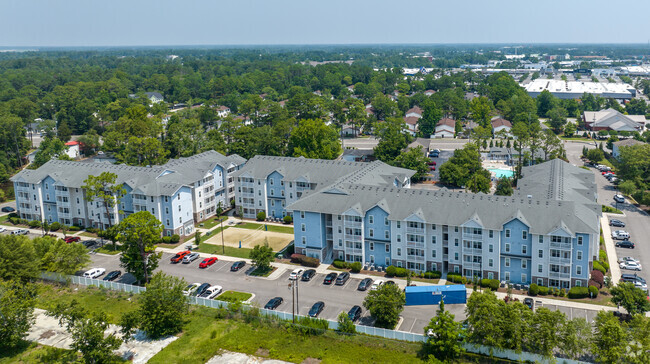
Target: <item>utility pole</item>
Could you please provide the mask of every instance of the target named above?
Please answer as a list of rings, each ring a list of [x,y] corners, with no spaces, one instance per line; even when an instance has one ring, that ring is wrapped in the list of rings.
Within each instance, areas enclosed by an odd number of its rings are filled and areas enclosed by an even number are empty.
[[[298,293],[299,293],[298,289],[300,277],[296,277],[296,280],[293,281],[289,283],[288,287],[292,292],[292,316],[293,322],[295,325],[296,319],[296,315],[299,314],[299,304]]]

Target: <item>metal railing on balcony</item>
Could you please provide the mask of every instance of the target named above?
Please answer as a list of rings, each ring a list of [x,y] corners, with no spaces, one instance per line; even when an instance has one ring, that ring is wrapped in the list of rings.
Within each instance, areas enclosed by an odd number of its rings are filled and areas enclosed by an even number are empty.
[[[424,256],[420,255],[407,255],[407,260],[410,261],[422,262],[425,260]]]
[[[571,258],[569,257],[563,258],[565,257],[552,257],[552,255],[549,259],[549,262],[552,264],[557,264],[561,265],[570,266],[572,262]]]
[[[406,233],[409,234],[418,234],[422,235],[425,233],[425,229],[424,228],[410,227],[407,226],[406,229]]]
[[[406,244],[407,247],[413,248],[417,248],[424,249],[425,245],[424,242],[407,241]]]
[[[362,240],[361,235],[349,234],[345,233],[347,234],[344,234],[344,239],[348,241],[360,241]]]
[[[549,278],[560,279],[569,279],[570,277],[570,273],[558,272],[549,272]]]
[[[550,247],[552,248],[566,250],[570,250],[572,249],[572,245],[571,243],[557,242],[550,242]]]

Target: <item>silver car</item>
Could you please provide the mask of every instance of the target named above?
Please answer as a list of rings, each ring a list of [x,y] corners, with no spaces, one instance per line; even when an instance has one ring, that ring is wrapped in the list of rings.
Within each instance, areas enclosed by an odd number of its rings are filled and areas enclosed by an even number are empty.
[[[199,253],[198,253],[194,252],[196,253],[191,253],[185,256],[182,261],[183,264],[188,264],[197,259],[200,257]]]

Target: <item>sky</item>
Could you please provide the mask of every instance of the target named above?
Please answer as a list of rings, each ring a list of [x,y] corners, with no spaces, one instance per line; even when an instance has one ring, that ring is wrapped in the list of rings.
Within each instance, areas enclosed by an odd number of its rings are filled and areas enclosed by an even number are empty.
[[[552,0],[538,1],[516,0],[372,0],[233,0],[229,1],[211,0],[0,0],[0,47],[56,47],[205,45],[345,44],[440,44],[463,43],[647,43],[650,39],[650,0],[631,0],[623,3],[601,0]]]

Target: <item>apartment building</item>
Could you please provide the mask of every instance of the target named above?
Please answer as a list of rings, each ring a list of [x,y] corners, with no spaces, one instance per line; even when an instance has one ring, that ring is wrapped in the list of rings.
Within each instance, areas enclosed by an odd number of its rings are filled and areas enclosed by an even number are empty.
[[[233,175],[236,180],[236,204],[242,208],[244,217],[253,218],[261,211],[265,212],[267,217],[280,218],[292,213],[286,211],[286,207],[304,196],[318,191],[338,181],[347,181],[372,185],[391,186],[397,188],[410,188],[410,178],[415,171],[390,166],[380,161],[369,163],[338,160],[327,160],[286,157],[264,156],[255,156],[248,161],[244,167]]]
[[[164,235],[188,235],[193,233],[195,222],[214,216],[219,202],[225,208],[234,197],[234,180],[231,175],[245,164],[245,159],[237,155],[224,156],[214,151],[208,151],[188,158],[173,159],[164,165],[148,167],[52,160],[35,170],[25,169],[12,177],[16,196],[17,212],[21,218],[52,222],[57,221],[64,224],[103,228],[116,224],[130,214],[141,211],[149,211],[164,224]],[[117,175],[116,183],[122,185],[126,193],[116,204],[112,210],[107,212],[103,204],[98,201],[86,201],[85,192],[82,187],[89,175],[97,176],[103,172],[110,172]]]
[[[294,213],[295,252],[319,258],[327,262],[335,259],[381,266],[395,265],[416,271],[435,270],[460,273],[467,277],[491,278],[521,284],[535,283],[546,286],[564,288],[587,285],[593,261],[598,255],[601,208],[596,202],[594,177],[591,173],[557,159],[538,165],[524,168],[520,187],[513,196],[499,196],[438,190],[404,189],[387,186],[375,186],[344,180],[338,181],[287,206],[287,210]]]

